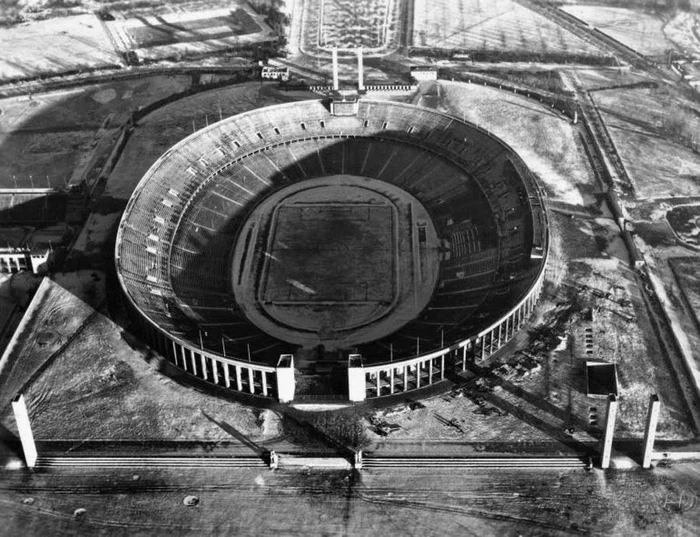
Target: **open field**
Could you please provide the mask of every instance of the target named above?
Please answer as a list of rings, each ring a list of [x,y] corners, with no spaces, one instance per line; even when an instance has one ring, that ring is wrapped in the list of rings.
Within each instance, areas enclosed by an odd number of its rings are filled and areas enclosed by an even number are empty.
[[[512,0],[421,0],[416,0],[414,9],[413,46],[420,48],[438,48],[471,51],[532,53],[543,54],[551,53],[585,55],[601,55],[599,50],[541,16]]]
[[[609,87],[616,87],[651,81],[651,78],[643,72],[634,72],[630,70],[613,67],[606,67],[598,69],[577,69],[575,73],[577,81],[584,88],[588,90],[597,90]]]
[[[49,19],[59,19],[81,14],[91,14],[100,10],[105,10],[115,17],[126,17],[146,14],[165,14],[183,10],[210,9],[224,7],[231,4],[224,0],[169,0],[166,4],[161,0],[140,0],[136,1],[112,0],[72,0],[68,2],[61,0],[5,0],[0,11],[0,24],[11,26],[31,21],[39,21]]]
[[[677,279],[687,303],[690,308],[698,326],[700,327],[700,275],[698,272],[698,257],[686,257],[684,258],[676,258],[669,260],[672,269]]]
[[[674,44],[668,40],[664,32],[664,22],[660,17],[641,10],[627,9],[619,7],[608,7],[597,5],[570,5],[562,7],[562,9],[629,47],[644,55],[652,56],[665,54],[669,49],[675,49]]]
[[[210,54],[248,44],[276,40],[276,36],[260,16],[242,4],[237,3],[225,9],[190,11],[152,16],[143,16],[106,22],[105,26],[114,36],[122,52],[130,51],[135,53],[139,60],[155,60],[192,55]]]
[[[637,199],[651,199],[693,196],[700,196],[700,177],[698,173],[700,166],[700,155],[681,145],[656,136],[637,131],[636,126],[630,124],[628,128],[610,127],[609,131],[618,152],[633,183]]]
[[[665,26],[664,31],[670,41],[672,41],[680,51],[697,56],[700,55],[700,14],[697,13],[679,12]]]
[[[9,28],[0,28],[0,48],[3,52],[0,62],[0,81],[4,81],[90,69],[122,66],[121,59],[104,31],[98,18],[94,15],[81,15],[79,16],[27,23]]]
[[[550,197],[570,205],[583,205],[590,204],[598,188],[579,137],[568,119],[555,113],[548,107],[530,99],[494,88],[462,83],[440,81],[439,85],[442,102],[440,106],[459,117],[463,117],[486,129],[509,144],[537,176]]]
[[[256,424],[255,409],[179,387],[174,380],[158,372],[159,362],[143,348],[130,346],[131,340],[112,322],[59,284],[47,280],[37,295],[40,305],[32,322],[20,330],[18,347],[9,350],[9,362],[3,365],[3,425],[14,431],[14,421],[8,414],[10,397],[24,386],[37,439],[122,439],[224,439],[231,436],[213,421],[206,419],[203,413],[225,422],[248,435],[262,430]],[[80,292],[98,301],[103,280],[93,280]],[[79,279],[66,282],[70,287],[78,284]]]
[[[664,89],[654,88],[641,88],[597,91],[591,94],[607,127],[616,149],[634,186],[638,200],[700,195],[700,177],[697,171],[700,166],[700,154],[692,149],[698,147],[697,133],[700,128],[700,111],[695,104],[681,99],[676,95]]]
[[[137,80],[110,83],[69,90],[36,95],[31,98],[19,97],[0,100],[0,107],[4,112],[0,117],[0,188],[60,187],[84,177],[92,166],[102,166],[111,147],[118,129],[134,110],[188,88],[191,82],[190,77],[182,76],[164,77],[158,76]]]
[[[634,122],[634,128],[674,140],[692,147],[696,144],[700,150],[700,105],[683,99],[664,88],[618,88],[607,90],[599,90],[591,94],[598,108],[604,116],[607,125],[628,128]]]

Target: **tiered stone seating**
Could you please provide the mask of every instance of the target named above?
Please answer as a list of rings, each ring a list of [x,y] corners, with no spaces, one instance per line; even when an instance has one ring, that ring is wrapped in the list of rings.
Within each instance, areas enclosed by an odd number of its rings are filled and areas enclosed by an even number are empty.
[[[527,280],[531,245],[542,241],[532,235],[542,232],[541,216],[532,216],[529,202],[538,192],[519,162],[510,161],[503,146],[488,135],[449,116],[403,104],[362,100],[357,117],[332,117],[321,102],[292,103],[235,116],[194,134],[167,153],[138,187],[125,212],[126,218],[120,227],[120,271],[131,296],[144,312],[167,329],[182,335],[202,326],[213,341],[225,333],[227,350],[250,348],[253,355],[278,348],[279,343],[248,323],[231,298],[229,253],[238,229],[257,200],[284,185],[310,178],[338,174],[360,175],[390,182],[418,197],[431,215],[439,235],[451,249],[451,256],[443,262],[442,281],[432,301],[419,317],[391,336],[359,349],[370,360],[392,348],[395,354],[414,352],[418,338],[423,352],[440,343],[445,336],[454,337],[500,313],[498,307],[483,305],[495,284],[499,293],[518,293]]]

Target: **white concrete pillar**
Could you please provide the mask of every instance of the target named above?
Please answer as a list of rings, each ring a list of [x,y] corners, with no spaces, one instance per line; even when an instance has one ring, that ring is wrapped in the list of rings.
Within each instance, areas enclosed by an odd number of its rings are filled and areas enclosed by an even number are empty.
[[[332,50],[332,59],[333,81],[333,90],[339,90],[339,81],[338,66],[338,62],[337,49],[334,47]]]
[[[248,373],[249,393],[253,394],[255,393],[254,376],[254,370],[250,367],[247,368]]]
[[[361,46],[357,51],[358,76],[358,91],[363,91],[365,88],[364,84],[363,63],[363,52]]]
[[[601,460],[601,468],[606,469],[609,467],[614,434],[615,423],[616,419],[618,401],[615,395],[609,394],[604,432],[604,436],[602,441]]]
[[[180,354],[181,366],[183,370],[187,371],[187,362],[185,348],[181,345],[178,344],[179,354]]]
[[[14,415],[22,446],[26,466],[31,468],[35,467],[38,456],[29,418],[25,400],[23,394],[19,394],[12,400],[12,406]]]
[[[241,368],[239,365],[235,365],[236,384],[237,388],[238,391],[242,391],[242,383]]]
[[[651,466],[651,462],[656,431],[660,409],[660,401],[657,395],[653,393],[650,398],[644,441],[644,447],[642,463],[642,468],[648,468]]]
[[[200,362],[202,373],[202,377],[204,380],[208,380],[208,375],[207,371],[206,362],[207,357],[203,354],[200,354]]]
[[[213,382],[216,384],[219,384],[218,363],[218,361],[214,359],[211,359],[212,369]]]
[[[349,400],[353,402],[360,402],[366,400],[366,378],[361,355],[357,354],[350,354],[348,361],[348,388]]]
[[[294,360],[292,354],[284,354],[279,357],[276,369],[276,377],[278,397],[279,402],[286,403],[293,401],[295,394]]]
[[[228,389],[231,386],[230,377],[229,365],[227,363],[223,362],[224,375],[224,379],[225,385]]]
[[[359,450],[354,453],[354,468],[360,470],[358,469],[362,469],[363,463],[363,454],[362,450]]]
[[[197,375],[196,357],[196,353],[190,350],[190,361],[191,371],[193,375]]]

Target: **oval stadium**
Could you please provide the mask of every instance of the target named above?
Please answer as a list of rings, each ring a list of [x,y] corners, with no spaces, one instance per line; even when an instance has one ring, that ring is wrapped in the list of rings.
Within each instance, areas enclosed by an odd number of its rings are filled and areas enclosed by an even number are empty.
[[[542,285],[548,250],[547,220],[537,182],[518,156],[506,145],[481,128],[444,113],[400,103],[362,98],[339,101],[317,100],[270,106],[234,116],[199,130],[166,152],[146,173],[130,199],[119,226],[116,245],[117,274],[133,314],[148,342],[180,370],[227,390],[289,402],[306,393],[318,393],[353,401],[405,393],[438,383],[499,351],[523,326],[534,308]]]

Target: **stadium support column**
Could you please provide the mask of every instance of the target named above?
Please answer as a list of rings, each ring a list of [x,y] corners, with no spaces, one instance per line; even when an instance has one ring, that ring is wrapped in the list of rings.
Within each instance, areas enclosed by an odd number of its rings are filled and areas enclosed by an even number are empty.
[[[366,400],[366,379],[361,355],[357,354],[351,354],[348,359],[348,396],[350,401],[355,402],[360,402]]]
[[[651,465],[651,461],[656,431],[660,409],[660,401],[657,395],[653,394],[650,398],[644,441],[644,447],[642,463],[642,468],[649,468]]]
[[[31,426],[25,401],[23,394],[19,394],[12,400],[12,406],[17,428],[19,433],[25,461],[27,467],[31,468],[35,467],[38,456]]]
[[[358,91],[364,91],[365,87],[364,86],[363,59],[363,52],[362,47],[359,47],[357,51],[358,76]]]
[[[608,402],[603,440],[602,441],[601,466],[602,469],[606,469],[609,467],[610,463],[611,454],[618,403],[615,395],[610,394],[608,398]]]
[[[338,62],[337,48],[334,47],[332,50],[332,58],[333,80],[333,90],[337,91],[339,88]]]
[[[294,400],[295,392],[294,361],[292,354],[284,354],[279,357],[276,369],[277,392],[279,402],[283,403],[287,403]],[[240,388],[240,381],[239,383],[239,390]]]

